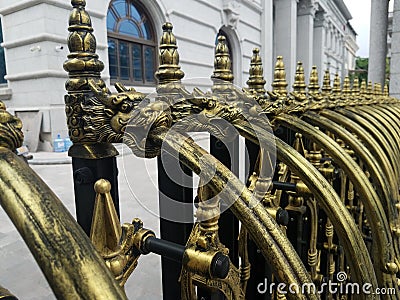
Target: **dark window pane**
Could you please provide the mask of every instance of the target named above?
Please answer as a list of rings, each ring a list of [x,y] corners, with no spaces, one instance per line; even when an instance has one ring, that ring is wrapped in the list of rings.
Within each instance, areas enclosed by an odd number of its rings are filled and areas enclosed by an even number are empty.
[[[118,76],[118,69],[116,45],[116,41],[111,39],[109,39],[108,42],[108,52],[109,62],[110,76],[112,79],[116,79]]]
[[[145,22],[141,24],[141,29],[143,33],[143,38],[147,39],[148,40],[152,40],[153,38],[150,27],[148,21],[145,21]]]
[[[130,7],[130,16],[135,20],[138,22],[140,22],[141,18],[141,15],[133,4],[131,4]]]
[[[114,29],[116,21],[115,17],[111,10],[109,10],[107,14],[107,29],[110,31],[114,31]]]
[[[119,50],[120,70],[120,78],[124,80],[129,80],[129,55],[129,47],[127,43],[123,42],[119,42]]]
[[[6,74],[6,69],[4,52],[4,48],[0,46],[0,84],[5,83],[6,83],[6,79],[5,81],[4,77]],[[0,43],[4,42],[3,41],[2,29],[1,18],[0,20]]]
[[[136,25],[137,24],[133,24],[131,21],[127,20],[125,20],[120,23],[119,32],[119,33],[127,35],[136,37],[140,37],[139,30]]]
[[[134,44],[132,46],[132,55],[133,69],[134,81],[143,81],[142,72],[142,50],[140,45]]]
[[[120,70],[120,78],[123,80],[129,80],[129,68],[123,67],[121,67]]]
[[[118,13],[120,17],[124,17],[127,16],[126,5],[126,1],[124,0],[117,0],[113,2],[113,6]]]
[[[149,47],[145,47],[145,75],[146,81],[150,82],[154,82],[155,56],[155,52],[154,48]]]

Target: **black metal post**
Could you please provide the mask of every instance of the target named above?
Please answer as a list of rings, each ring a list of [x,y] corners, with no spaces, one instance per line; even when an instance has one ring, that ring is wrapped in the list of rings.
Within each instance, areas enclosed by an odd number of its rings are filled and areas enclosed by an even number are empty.
[[[257,288],[260,283],[264,283],[266,278],[270,282],[271,277],[271,273],[270,269],[267,264],[265,259],[255,243],[249,238],[248,245],[248,251],[249,259],[251,266],[250,278],[247,284],[246,299],[252,299],[259,300],[270,299],[270,295],[267,294],[269,293],[261,294],[258,292]],[[258,145],[250,141],[246,140],[245,144],[249,159],[246,163],[245,168],[245,174],[247,175],[247,179],[251,176],[254,171],[256,166],[256,162],[259,154],[260,149]]]
[[[118,171],[116,157],[112,157],[100,159],[85,159],[73,157],[72,160],[74,187],[75,196],[76,214],[78,224],[80,225],[88,236],[90,235],[90,231],[93,213],[95,198],[94,184],[97,180],[102,178],[108,180],[112,185],[111,193],[116,211],[119,217],[119,206],[118,183]]]
[[[193,218],[193,206],[179,207],[179,203],[193,203],[192,171],[179,163],[178,159],[166,153],[162,153],[158,158],[158,174],[159,196],[160,228],[161,238],[168,241],[181,245],[185,245],[191,232],[193,225],[192,223],[182,223],[173,221],[174,217],[174,213],[179,214],[175,216],[181,219]],[[181,270],[181,263],[162,257],[162,274],[163,300],[176,300],[180,299],[181,289],[180,285],[178,281]],[[178,211],[171,206],[171,199],[175,201],[178,205]],[[181,171],[176,168],[181,165]]]

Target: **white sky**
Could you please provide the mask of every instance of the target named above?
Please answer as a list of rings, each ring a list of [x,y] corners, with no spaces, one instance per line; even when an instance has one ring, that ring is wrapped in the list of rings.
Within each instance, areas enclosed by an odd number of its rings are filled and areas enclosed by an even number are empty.
[[[370,20],[371,0],[344,0],[344,1],[350,12],[353,18],[349,21],[357,33],[357,43],[360,48],[357,53],[358,56],[365,57],[369,57],[369,42]],[[393,0],[389,2],[389,11],[393,11]]]

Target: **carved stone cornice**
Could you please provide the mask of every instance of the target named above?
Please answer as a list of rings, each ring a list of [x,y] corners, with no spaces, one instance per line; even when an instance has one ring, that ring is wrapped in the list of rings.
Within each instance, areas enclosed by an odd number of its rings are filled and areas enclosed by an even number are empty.
[[[328,21],[326,17],[327,17],[327,13],[324,11],[320,10],[315,12],[314,21],[314,27],[326,27],[327,25],[327,21]]]
[[[311,16],[314,18],[318,8],[317,2],[316,4],[314,0],[300,0],[297,5],[297,15],[300,16],[310,15]]]
[[[239,1],[235,0],[224,0],[223,3],[224,20],[224,24],[228,27],[235,29],[236,29],[237,24],[240,14],[240,6]]]

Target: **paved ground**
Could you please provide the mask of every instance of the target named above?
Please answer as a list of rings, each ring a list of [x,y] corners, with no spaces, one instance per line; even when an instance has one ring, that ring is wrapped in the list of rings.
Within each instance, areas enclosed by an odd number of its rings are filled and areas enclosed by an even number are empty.
[[[55,299],[53,294],[40,270],[36,264],[31,254],[6,214],[0,206],[0,284],[10,290],[20,299]],[[156,165],[154,160],[143,160],[135,157],[125,149],[119,149],[121,154],[118,158],[121,208],[121,222],[129,222],[136,216],[143,220],[145,227],[152,229],[158,234],[159,230],[157,212],[157,182]],[[53,190],[73,215],[75,210],[73,198],[72,173],[72,168],[66,153],[35,153],[31,166]],[[126,285],[126,291],[129,299],[143,299],[154,300],[161,299],[161,283],[160,260],[158,256],[151,254],[140,258],[138,267],[132,275]],[[52,163],[46,165],[43,163]]]

